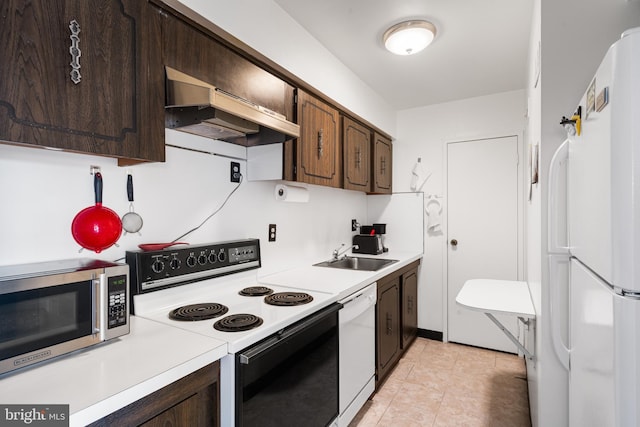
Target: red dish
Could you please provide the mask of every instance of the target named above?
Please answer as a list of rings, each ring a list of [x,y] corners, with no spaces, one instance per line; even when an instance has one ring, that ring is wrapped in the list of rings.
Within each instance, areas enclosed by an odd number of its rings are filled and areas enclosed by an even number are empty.
[[[138,246],[141,250],[146,251],[155,251],[162,250],[175,245],[188,245],[188,243],[184,242],[171,242],[167,243],[155,243],[139,244]]]

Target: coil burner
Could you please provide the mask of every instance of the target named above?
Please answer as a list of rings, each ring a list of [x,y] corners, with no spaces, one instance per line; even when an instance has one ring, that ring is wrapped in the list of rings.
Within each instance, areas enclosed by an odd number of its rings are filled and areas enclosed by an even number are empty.
[[[280,292],[269,295],[264,298],[265,303],[270,305],[281,306],[294,306],[301,305],[309,303],[313,301],[313,297],[307,293],[297,292]]]
[[[240,291],[239,290],[239,295],[246,296],[263,296],[272,294],[274,291],[271,289],[267,287],[263,286],[252,286],[254,287],[249,287],[245,288]]]
[[[256,328],[262,325],[263,321],[260,317],[250,314],[234,314],[225,317],[215,322],[213,326],[216,330],[224,332],[235,332],[244,331]]]
[[[169,318],[180,321],[195,321],[206,320],[221,316],[228,312],[228,308],[222,304],[216,303],[202,303],[198,304],[193,304],[180,307],[173,310],[169,313]]]

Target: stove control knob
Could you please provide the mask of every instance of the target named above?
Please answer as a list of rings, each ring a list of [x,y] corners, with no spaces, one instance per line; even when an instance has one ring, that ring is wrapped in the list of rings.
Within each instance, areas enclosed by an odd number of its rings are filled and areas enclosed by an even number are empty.
[[[224,262],[226,258],[226,256],[224,250],[225,249],[220,249],[219,253],[218,254],[218,260],[222,262]]]
[[[153,272],[157,273],[161,273],[164,270],[165,266],[164,262],[160,259],[156,259],[153,263],[151,267]]]
[[[197,261],[195,256],[192,254],[190,254],[188,258],[186,260],[187,265],[192,268],[195,266]]]
[[[207,262],[207,257],[205,253],[203,251],[198,257],[198,264],[203,265],[205,265]]]
[[[175,257],[170,260],[169,264],[171,268],[171,269],[175,270],[179,268],[180,268],[181,262],[178,258]]]
[[[217,257],[213,249],[209,255],[208,259],[211,264],[216,263],[217,259]]]

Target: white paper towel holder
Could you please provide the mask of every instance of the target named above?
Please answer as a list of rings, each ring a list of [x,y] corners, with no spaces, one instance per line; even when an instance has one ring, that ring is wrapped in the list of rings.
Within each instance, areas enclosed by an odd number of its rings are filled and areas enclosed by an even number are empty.
[[[305,203],[309,201],[309,196],[308,189],[304,187],[293,186],[281,184],[277,184],[275,188],[275,197],[276,201],[292,202]]]

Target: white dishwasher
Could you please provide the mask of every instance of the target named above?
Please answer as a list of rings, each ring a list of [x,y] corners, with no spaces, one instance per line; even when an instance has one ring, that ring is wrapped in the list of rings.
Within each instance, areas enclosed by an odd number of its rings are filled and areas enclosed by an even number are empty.
[[[339,427],[346,427],[356,415],[373,392],[375,387],[375,307],[377,296],[377,287],[375,282],[339,302],[344,305],[339,314]]]

